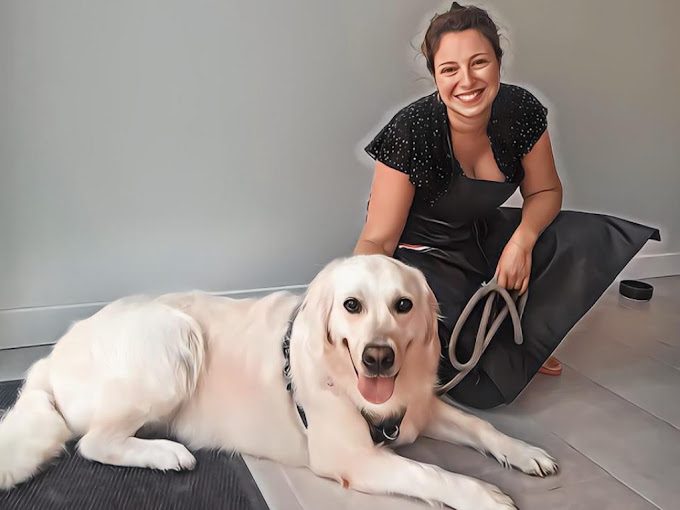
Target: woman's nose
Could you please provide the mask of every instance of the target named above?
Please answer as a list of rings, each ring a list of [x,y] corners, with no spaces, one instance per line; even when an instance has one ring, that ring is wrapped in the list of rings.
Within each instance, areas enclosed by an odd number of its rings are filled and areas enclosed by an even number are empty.
[[[459,84],[462,88],[467,88],[471,87],[474,81],[472,74],[473,74],[471,70],[467,69],[461,69],[461,72]]]

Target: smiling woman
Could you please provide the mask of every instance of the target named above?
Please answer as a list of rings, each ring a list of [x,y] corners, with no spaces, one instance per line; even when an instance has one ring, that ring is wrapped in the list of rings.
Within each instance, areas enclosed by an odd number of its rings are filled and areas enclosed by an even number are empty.
[[[516,345],[509,320],[502,325],[475,368],[449,394],[462,403],[477,407],[490,407],[513,400],[538,371],[559,374],[559,362],[549,357],[569,330],[594,303],[619,272],[650,237],[659,235],[655,230],[618,219],[590,214],[561,212],[562,188],[555,165],[548,129],[547,110],[527,89],[500,82],[502,51],[496,25],[484,9],[454,3],[449,11],[433,17],[421,47],[437,90],[405,107],[381,130],[365,150],[376,162],[366,221],[354,253],[384,253],[423,270],[443,312],[439,325],[440,342],[445,353],[455,323],[466,303],[482,284],[496,277],[500,286],[523,293],[530,291],[523,320],[524,344]],[[457,358],[464,363],[472,354],[481,310],[476,310],[464,327],[456,347]],[[523,198],[522,211],[498,208],[519,188]],[[456,373],[448,360],[441,361],[440,377],[448,381]],[[573,273],[576,266],[591,270]]]

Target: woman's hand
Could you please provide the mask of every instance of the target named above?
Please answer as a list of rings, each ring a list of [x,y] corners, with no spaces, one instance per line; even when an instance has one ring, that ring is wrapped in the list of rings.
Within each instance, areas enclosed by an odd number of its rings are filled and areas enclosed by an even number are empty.
[[[495,275],[500,286],[509,290],[519,290],[520,294],[525,293],[528,287],[531,268],[532,257],[532,248],[511,238],[503,250],[496,269]]]

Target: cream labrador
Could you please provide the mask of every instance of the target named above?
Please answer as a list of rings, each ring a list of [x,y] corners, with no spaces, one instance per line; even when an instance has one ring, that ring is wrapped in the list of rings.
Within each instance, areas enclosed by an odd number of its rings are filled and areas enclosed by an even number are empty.
[[[108,305],[88,319],[78,322],[60,339],[49,356],[33,365],[17,402],[0,423],[0,488],[8,489],[34,475],[41,465],[60,453],[66,440],[79,436],[78,450],[83,457],[106,464],[173,470],[193,469],[196,460],[187,448],[220,448],[271,459],[292,466],[306,466],[318,475],[363,492],[401,494],[463,510],[514,509],[513,501],[497,488],[482,481],[400,457],[388,447],[412,442],[420,435],[469,446],[532,475],[543,476],[557,472],[556,462],[544,451],[498,432],[488,423],[442,402],[433,393],[440,350],[437,334],[437,303],[421,272],[388,257],[373,255],[347,258],[330,263],[314,279],[303,298],[287,293],[276,293],[261,299],[236,300],[196,292],[165,295],[157,298],[127,298]],[[179,441],[139,439],[134,435],[143,425],[165,424]]]

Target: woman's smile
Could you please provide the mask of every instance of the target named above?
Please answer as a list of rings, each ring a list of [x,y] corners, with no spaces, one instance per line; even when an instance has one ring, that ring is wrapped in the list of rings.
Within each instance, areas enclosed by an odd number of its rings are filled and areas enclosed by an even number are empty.
[[[474,104],[480,100],[485,88],[481,88],[470,91],[462,93],[455,95],[458,100],[467,105]]]

